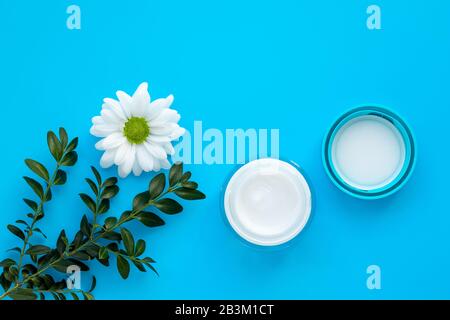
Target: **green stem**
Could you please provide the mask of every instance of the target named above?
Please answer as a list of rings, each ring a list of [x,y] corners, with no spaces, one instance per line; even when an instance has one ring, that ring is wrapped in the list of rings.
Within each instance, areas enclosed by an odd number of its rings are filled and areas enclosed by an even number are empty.
[[[43,207],[49,193],[56,177],[57,173],[60,168],[60,164],[58,162],[56,168],[51,178],[47,183],[43,196],[33,217],[32,222],[26,235],[21,250],[18,265],[18,276],[20,281],[21,276],[21,272],[25,251],[28,245],[30,237],[32,236],[34,227],[42,213]],[[1,300],[1,295],[0,298]]]
[[[90,236],[90,239],[92,242],[96,228],[98,212],[99,205],[101,200],[102,187],[100,185],[96,196],[96,209],[94,213],[93,214],[93,219],[92,228]]]
[[[0,300],[2,300],[8,296],[12,291],[20,287],[20,283],[19,282],[17,283],[11,288],[6,291],[1,295],[0,296]]]
[[[104,234],[101,234],[95,237],[94,237],[79,247],[67,253],[63,256],[57,259],[31,275],[26,276],[22,281],[17,282],[15,286],[9,289],[3,294],[0,297],[0,301],[7,296],[15,289],[21,287],[25,283],[30,280],[38,276],[58,263],[63,259],[68,258],[72,256],[81,250],[89,244],[94,244],[98,241],[101,240]],[[126,219],[120,220],[111,228],[107,231],[115,230],[125,223],[130,221],[134,219],[137,215],[150,206],[154,205],[155,203],[166,195],[172,192],[177,189],[181,185],[177,184],[169,188],[155,199],[149,201],[145,207],[139,210],[133,211]]]

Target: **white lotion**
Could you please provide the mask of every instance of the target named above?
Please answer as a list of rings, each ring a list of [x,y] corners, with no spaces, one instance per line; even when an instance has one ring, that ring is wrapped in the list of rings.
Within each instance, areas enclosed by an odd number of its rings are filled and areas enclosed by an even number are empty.
[[[363,190],[373,190],[384,187],[393,181],[400,173],[405,161],[405,144],[399,131],[392,123],[381,117],[373,115],[367,115],[352,119],[340,128],[335,137],[332,146],[332,161],[336,171],[345,182],[351,186]]]
[[[239,169],[230,180],[225,193],[224,203],[226,215],[233,229],[242,237],[248,241],[258,245],[271,246],[282,244],[294,238],[305,226],[311,212],[311,195],[309,187],[301,173],[288,163],[274,159],[261,159],[249,163]]]

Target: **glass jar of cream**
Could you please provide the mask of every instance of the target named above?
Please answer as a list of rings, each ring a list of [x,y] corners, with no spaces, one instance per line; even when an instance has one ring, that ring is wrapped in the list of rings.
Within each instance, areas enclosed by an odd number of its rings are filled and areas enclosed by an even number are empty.
[[[364,199],[376,199],[385,197],[399,190],[409,178],[414,168],[416,157],[416,147],[411,130],[400,117],[388,109],[378,106],[364,106],[353,109],[341,116],[332,126],[325,138],[323,148],[323,159],[325,170],[335,185],[345,192],[353,196]]]
[[[246,164],[236,171],[227,185],[224,197],[224,206],[226,217],[231,226],[237,234],[250,243],[262,246],[275,246],[283,244],[289,241],[299,234],[305,226],[310,216],[312,204],[310,188],[305,178],[292,164],[276,159],[259,159]]]

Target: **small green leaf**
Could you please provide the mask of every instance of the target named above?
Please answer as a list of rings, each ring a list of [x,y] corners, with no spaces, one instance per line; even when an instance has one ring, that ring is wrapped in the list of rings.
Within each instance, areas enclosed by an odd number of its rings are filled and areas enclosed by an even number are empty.
[[[118,252],[119,250],[117,243],[109,243],[107,246],[108,250],[115,252]]]
[[[83,251],[78,251],[70,255],[77,259],[82,260],[91,260],[91,256],[87,253]]]
[[[93,192],[97,197],[98,194],[98,188],[94,181],[89,178],[86,178],[85,180],[88,184]]]
[[[32,289],[24,288],[18,288],[16,289],[15,289],[8,295],[11,299],[16,300],[35,300],[37,299],[37,295],[34,293]]]
[[[21,249],[19,247],[15,247],[7,250],[8,251],[15,251],[19,253],[20,254],[21,253]]]
[[[84,236],[82,231],[78,231],[76,234],[72,243],[73,247],[76,249],[80,246]]]
[[[119,191],[119,187],[118,187],[115,185],[107,187],[106,187],[102,193],[101,196],[102,199],[110,199],[116,196]]]
[[[96,286],[96,278],[97,277],[93,276],[91,286],[88,292],[90,293],[93,292]]]
[[[22,220],[16,220],[17,225],[18,224],[22,224],[28,227],[29,227],[29,225],[26,221]]]
[[[45,194],[45,201],[50,201],[52,198],[52,192],[50,188],[46,191],[48,192]]]
[[[125,211],[121,214],[120,219],[120,221],[124,221],[128,219],[130,216],[132,212],[128,210],[126,211]]]
[[[180,213],[183,209],[183,207],[176,201],[172,199],[168,198],[165,198],[160,200],[155,203],[155,207],[159,209],[161,211],[167,214],[175,214]]]
[[[142,260],[141,261],[156,274],[159,275],[157,271],[157,270],[150,264],[155,262],[152,258],[148,257],[147,257]]]
[[[82,292],[82,294],[84,298],[84,300],[95,300],[94,296],[91,293],[87,292]]]
[[[109,259],[98,259],[97,257],[97,261],[101,263],[103,265],[107,267],[109,267],[110,263],[109,265]]]
[[[143,192],[137,195],[136,195],[133,201],[133,210],[135,211],[139,211],[143,209],[147,206],[150,199],[149,193],[147,192]]]
[[[66,149],[66,153],[67,151],[68,153],[73,151],[74,150],[75,150],[78,145],[78,138],[74,138],[68,145]]]
[[[57,250],[61,256],[65,251],[68,243],[66,235],[64,230],[62,230],[58,238],[57,243]]]
[[[31,170],[46,181],[50,180],[49,179],[49,174],[47,169],[40,163],[34,160],[30,159],[26,159],[25,162],[29,169]]]
[[[149,257],[145,257],[145,258],[141,260],[144,261],[146,263],[155,263],[156,261]]]
[[[51,131],[50,130],[47,134],[47,143],[50,151],[55,160],[58,161],[60,160],[63,153],[63,148],[55,133]]]
[[[178,183],[180,180],[182,176],[183,172],[183,164],[182,162],[178,162],[178,163],[173,164],[169,172],[169,183],[171,187]]]
[[[121,234],[117,232],[113,231],[108,231],[103,234],[103,238],[108,240],[115,241],[121,241],[122,239]]]
[[[151,181],[149,185],[149,191],[150,199],[154,199],[161,195],[161,194],[164,190],[166,182],[165,174],[161,173],[157,175],[151,180]]]
[[[102,260],[110,258],[109,257],[109,253],[107,248],[105,247],[101,247],[98,254],[98,258]]]
[[[37,263],[38,263],[39,266],[47,265],[49,263],[54,261],[59,258],[59,255],[56,250],[53,250],[47,254],[44,255],[39,258]],[[36,255],[31,255],[31,257],[36,257]],[[37,259],[34,259],[34,263],[35,261]]]
[[[35,266],[31,264],[26,264],[23,266],[23,270],[24,270],[30,273],[30,274],[38,272],[37,271],[37,270],[36,266]]]
[[[186,200],[201,200],[206,198],[206,197],[202,192],[198,191],[199,190],[184,188],[180,188],[174,191],[176,195]]]
[[[133,263],[139,271],[144,272],[146,272],[147,271],[144,266],[144,264],[138,261],[134,260],[133,259]]]
[[[40,183],[33,179],[25,176],[24,178],[27,183],[41,200],[43,200],[44,196],[44,192],[43,188]]]
[[[18,237],[23,240],[25,239],[25,236],[22,230],[15,226],[10,224],[11,225],[7,225],[7,229],[12,233]]]
[[[117,267],[120,274],[123,279],[127,279],[129,275],[130,270],[130,266],[128,261],[120,255],[118,255],[117,258]]]
[[[0,274],[0,283],[4,291],[7,291],[11,286],[12,282],[6,279],[5,275],[5,271],[4,273]]]
[[[164,220],[162,219],[157,215],[151,212],[144,212],[146,211],[139,213],[136,217],[136,219],[148,227],[156,227],[161,226],[165,224]]]
[[[36,246],[32,246],[25,252],[28,254],[32,254],[37,255],[46,254],[50,252],[51,250],[52,249],[44,245],[34,245]]]
[[[91,166],[91,169],[96,179],[97,183],[99,186],[102,185],[102,181],[101,176],[97,169],[93,166]]]
[[[117,218],[113,217],[108,217],[105,221],[105,227],[108,229],[112,228],[117,222]]]
[[[61,165],[64,166],[71,166],[75,165],[78,159],[78,156],[76,152],[74,151],[70,151],[72,152],[67,153],[63,158],[61,162]]]
[[[187,182],[183,182],[182,181],[181,186],[188,189],[196,189],[198,188],[198,184],[195,182],[188,181]]]
[[[98,214],[103,214],[105,213],[109,210],[110,206],[110,200],[106,199],[103,199],[100,203],[98,209]]]
[[[59,135],[61,143],[63,149],[65,149],[68,143],[68,136],[66,130],[62,127],[60,128],[59,129]]]
[[[101,247],[94,243],[86,243],[84,247],[84,251],[92,257],[97,257],[99,251]]]
[[[6,268],[3,273],[4,276],[7,281],[11,282],[15,282],[16,280],[15,276],[10,272],[12,271],[9,267],[7,271]]]
[[[91,197],[86,194],[82,193],[79,194],[80,197],[89,209],[94,213],[96,213],[96,205],[94,201]]]
[[[145,252],[146,244],[144,240],[140,239],[136,242],[135,252],[134,255],[135,257],[139,257],[141,255]]]
[[[13,260],[9,258],[7,258],[0,262],[0,267],[7,268],[9,268],[11,266],[16,265],[16,262]]]
[[[72,295],[73,300],[80,300],[76,293],[72,292],[70,292],[71,297]]]
[[[107,179],[106,179],[103,184],[102,187],[107,187],[112,186],[117,184],[118,180],[116,177],[111,177]]]
[[[54,178],[54,184],[57,185],[63,185],[65,184],[67,180],[67,176],[66,172],[60,169],[56,172],[55,180]]]
[[[188,172],[185,172],[182,176],[180,180],[182,182],[189,182],[187,181],[191,178],[192,174],[190,171],[186,171]]]
[[[38,204],[34,201],[29,199],[23,199],[24,202],[35,212],[36,212],[38,208]]]
[[[18,270],[17,266],[9,266],[11,267],[7,268],[9,270],[7,270],[10,275],[11,279],[13,279],[13,280],[17,278],[18,274]]]
[[[47,236],[42,232],[40,228],[34,228],[33,231],[34,232],[40,233],[46,240],[47,238]]]
[[[134,252],[134,240],[133,236],[129,230],[125,228],[122,228],[121,230],[121,234],[124,245],[128,255],[131,256],[133,256]]]
[[[80,223],[80,231],[86,236],[90,236],[91,228],[87,218],[86,215],[83,215],[83,217]]]

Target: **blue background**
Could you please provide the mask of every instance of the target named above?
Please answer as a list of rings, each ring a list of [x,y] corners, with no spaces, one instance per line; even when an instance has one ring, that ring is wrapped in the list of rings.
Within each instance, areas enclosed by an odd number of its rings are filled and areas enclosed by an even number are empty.
[[[95,294],[98,299],[186,299],[244,298],[267,299],[354,298],[359,299],[450,298],[450,216],[448,207],[449,155],[448,139],[450,54],[450,2],[445,0],[387,1],[287,1],[146,1],[76,0],[82,11],[82,30],[68,30],[66,9],[72,1],[12,1],[0,0],[1,180],[0,198],[1,252],[16,245],[16,239],[5,231],[5,225],[23,217],[27,211],[20,198],[32,195],[20,177],[28,173],[22,160],[29,156],[51,165],[45,142],[46,131],[64,125],[71,134],[80,137],[79,164],[70,170],[68,185],[54,190],[54,200],[47,206],[45,222],[41,226],[53,242],[62,227],[72,237],[85,210],[77,194],[89,190],[83,181],[91,164],[97,165],[101,154],[93,148],[96,139],[89,134],[90,118],[100,112],[102,98],[113,96],[118,88],[132,93],[141,81],[148,81],[153,98],[175,94],[174,108],[182,114],[181,125],[192,131],[194,120],[202,120],[204,128],[280,128],[281,157],[298,162],[310,178],[315,199],[313,219],[292,247],[277,251],[258,250],[242,243],[224,223],[220,207],[224,184],[236,165],[190,165],[189,169],[209,197],[203,202],[187,203],[181,215],[166,218],[167,226],[150,230],[134,224],[129,228],[148,241],[147,254],[157,260],[158,277],[152,273],[143,274],[134,269],[126,282],[115,272],[93,262],[98,284]],[[332,185],[321,166],[321,145],[324,134],[336,117],[353,106],[370,102],[382,104],[395,110],[408,121],[416,135],[419,149],[417,167],[410,181],[400,192],[389,198],[370,202],[351,198]],[[120,180],[121,192],[113,204],[117,214],[129,207],[132,195],[145,189],[152,174]],[[369,31],[366,26],[366,8],[374,2],[382,8],[382,31]],[[366,268],[373,263],[382,268],[382,290],[368,290],[366,286]],[[116,169],[108,169],[103,175],[116,175]],[[86,287],[90,277],[84,277]]]

